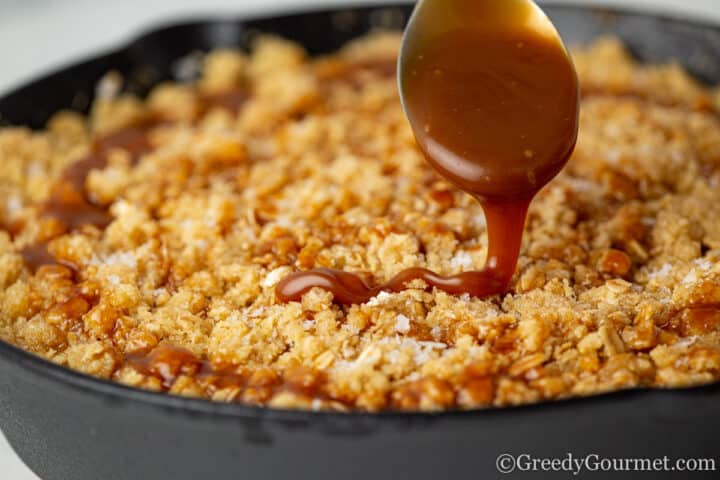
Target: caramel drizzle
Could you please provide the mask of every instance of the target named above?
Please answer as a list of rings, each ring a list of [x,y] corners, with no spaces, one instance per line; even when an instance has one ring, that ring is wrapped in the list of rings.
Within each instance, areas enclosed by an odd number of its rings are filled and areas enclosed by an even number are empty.
[[[92,170],[102,170],[107,166],[109,154],[115,150],[123,150],[127,152],[133,165],[137,164],[141,157],[152,149],[149,137],[150,130],[162,123],[160,118],[149,118],[139,123],[117,131],[97,139],[92,145],[88,154],[83,158],[69,165],[63,172],[59,181],[53,186],[49,198],[40,206],[40,217],[56,219],[60,224],[62,232],[77,230],[83,226],[90,225],[102,229],[106,228],[113,220],[107,209],[94,202],[87,191],[85,185],[87,178]],[[235,113],[241,110],[249,97],[249,92],[245,89],[236,89],[200,97],[201,113],[216,108]],[[23,248],[20,253],[26,265],[34,272],[44,265],[62,264],[71,268],[76,267],[58,260],[46,249],[51,238],[42,242]]]
[[[336,302],[348,304],[365,302],[382,291],[398,292],[421,280],[427,288],[437,288],[450,293],[483,297],[504,292],[509,286],[517,265],[526,215],[530,202],[538,191],[561,171],[569,159],[577,140],[579,97],[577,76],[562,44],[529,26],[535,7],[527,2],[454,0],[419,5],[407,30],[399,65],[398,79],[406,114],[419,146],[429,164],[450,182],[479,200],[486,214],[489,246],[485,269],[446,277],[422,268],[410,268],[384,284],[372,287],[356,274],[326,268],[296,273],[282,280],[276,288],[276,297],[280,302],[299,301],[303,294],[316,287],[331,291]],[[379,71],[389,75],[394,69],[390,66]]]
[[[141,125],[127,128],[98,139],[93,145],[89,154],[82,159],[70,165],[63,173],[59,182],[53,188],[49,198],[42,206],[40,216],[57,219],[67,230],[74,230],[84,225],[93,225],[103,229],[113,220],[106,210],[92,201],[85,187],[86,179],[92,170],[106,168],[110,151],[121,149],[129,153],[133,164],[137,163],[142,155],[150,151],[151,147],[148,137],[149,130],[155,125],[152,121]]]
[[[221,366],[200,358],[188,350],[168,343],[163,342],[149,351],[132,353],[125,356],[125,363],[143,375],[159,379],[163,391],[171,390],[179,377],[184,376],[195,379],[210,395],[219,390],[226,389],[235,389],[237,401],[243,393],[249,403],[264,403],[280,392],[291,392],[308,398],[343,404],[342,400],[333,397],[325,391],[326,378],[319,372],[301,367],[292,368],[283,377],[271,370],[243,370],[235,366]]]
[[[58,182],[53,186],[49,197],[40,207],[40,217],[56,219],[61,227],[61,232],[72,231],[87,225],[104,228],[111,223],[112,219],[106,209],[94,203],[85,188],[85,182],[90,172],[95,169],[102,169],[107,165],[109,152],[116,149],[123,149],[130,154],[132,162],[136,163],[142,155],[151,149],[147,134],[154,124],[148,122],[142,125],[126,128],[96,140],[86,156],[67,167]],[[50,239],[23,248],[20,252],[26,265],[35,273],[41,266],[60,264],[75,268],[66,262],[58,261],[47,249]]]
[[[302,296],[314,288],[321,288],[331,292],[336,302],[343,304],[360,304],[365,303],[383,291],[398,293],[408,288],[413,282],[420,280],[424,282],[427,290],[437,288],[453,295],[469,294],[476,297],[483,297],[500,294],[506,291],[513,276],[520,249],[520,243],[530,199],[520,199],[507,202],[482,202],[488,222],[503,222],[503,228],[489,229],[489,247],[485,270],[466,272],[451,276],[443,276],[423,268],[411,268],[401,272],[387,283],[372,287],[359,275],[339,270],[321,268],[292,274],[283,279],[276,287],[276,296],[279,302],[301,301]]]
[[[74,270],[75,266],[57,259],[48,251],[48,242],[42,242],[36,244],[27,246],[22,249],[20,253],[26,266],[33,272],[37,272],[42,266],[56,265],[61,264]]]
[[[241,111],[244,106],[251,96],[251,92],[244,88],[238,88],[234,89],[212,94],[206,95],[201,98],[201,112],[204,113],[215,108],[227,111],[232,114],[236,114]]]

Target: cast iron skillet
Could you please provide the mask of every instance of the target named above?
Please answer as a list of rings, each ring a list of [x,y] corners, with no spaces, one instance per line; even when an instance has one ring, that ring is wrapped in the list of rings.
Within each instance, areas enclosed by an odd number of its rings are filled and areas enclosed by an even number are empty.
[[[434,414],[344,414],[279,411],[181,398],[141,391],[93,378],[53,365],[0,341],[0,425],[15,451],[44,480],[235,479],[391,479],[497,478],[496,457],[501,454],[564,457],[569,451],[577,457],[589,454],[617,457],[717,457],[720,438],[720,385],[673,391],[633,391],[510,409]],[[154,30],[118,50],[49,75],[0,98],[0,112],[3,122],[41,127],[53,112],[70,106],[84,111],[92,97],[96,81],[107,71],[114,68],[134,80],[129,88],[143,94],[153,83],[171,77],[174,60],[192,51],[246,44],[256,31],[273,32],[303,43],[311,53],[329,52],[376,26],[401,27],[411,8],[406,5],[316,11],[257,19],[195,21]],[[645,14],[571,7],[550,7],[546,9],[570,44],[586,42],[607,31],[620,36],[643,61],[678,60],[703,80],[720,83],[720,28]],[[547,478],[570,478],[570,474],[546,473]],[[694,474],[692,478],[715,477],[716,473]],[[665,476],[687,478],[685,473]]]

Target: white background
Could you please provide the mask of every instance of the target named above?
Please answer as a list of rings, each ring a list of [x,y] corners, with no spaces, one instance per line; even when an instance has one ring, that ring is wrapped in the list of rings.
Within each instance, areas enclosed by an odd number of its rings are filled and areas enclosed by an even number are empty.
[[[223,17],[226,13],[234,17],[240,14],[301,8],[305,5],[331,4],[384,3],[380,0],[142,0],[0,0],[0,57],[2,64],[0,71],[0,92],[5,91],[43,72],[118,44],[157,22],[164,22],[177,18],[190,18],[194,15]],[[578,3],[631,6],[643,10],[670,12],[679,16],[712,18],[720,22],[720,0],[553,0],[554,3]],[[35,476],[23,465],[0,434],[0,478],[10,480],[38,480]]]

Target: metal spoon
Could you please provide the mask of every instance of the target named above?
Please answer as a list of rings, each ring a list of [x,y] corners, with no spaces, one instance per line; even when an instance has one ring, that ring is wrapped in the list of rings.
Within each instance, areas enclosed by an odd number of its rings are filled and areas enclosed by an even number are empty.
[[[556,27],[540,7],[532,0],[418,0],[415,8],[406,27],[399,56],[399,75],[401,98],[405,107],[403,86],[408,78],[408,68],[415,54],[434,39],[456,30],[467,28],[490,31],[503,29],[532,31],[541,36],[554,39],[568,57],[568,68],[574,69],[569,54]],[[478,47],[469,44],[467,48]]]
[[[404,108],[419,144],[430,164],[447,179],[479,200],[484,210],[488,228],[489,244],[485,271],[472,274],[474,280],[494,280],[504,290],[515,272],[528,207],[535,194],[562,170],[574,149],[578,134],[579,89],[577,76],[568,52],[553,24],[532,0],[420,0],[406,29],[399,60],[399,89]],[[477,296],[497,291],[482,287],[472,290]]]
[[[544,12],[532,0],[420,0],[406,29],[399,58],[399,89],[403,106],[419,142],[430,162],[447,178],[466,191],[480,197],[527,194],[531,196],[556,175],[565,164],[576,143],[579,106],[579,88],[574,66],[558,32]]]

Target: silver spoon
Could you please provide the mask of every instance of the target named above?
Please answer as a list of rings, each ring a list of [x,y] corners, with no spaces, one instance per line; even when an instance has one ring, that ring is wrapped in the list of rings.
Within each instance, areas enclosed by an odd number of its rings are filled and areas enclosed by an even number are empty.
[[[579,106],[579,86],[572,60],[558,32],[548,17],[533,0],[419,0],[405,32],[399,58],[398,75],[401,100],[420,145],[433,166],[461,188],[477,196],[497,196],[503,193],[499,189],[514,181],[517,188],[506,190],[507,194],[534,193],[558,173],[574,148],[577,134]],[[501,171],[494,167],[493,162],[503,162]]]
[[[406,29],[399,60],[399,88],[403,106],[419,144],[429,163],[447,179],[479,200],[485,212],[488,227],[489,245],[485,271],[474,274],[477,296],[495,290],[486,287],[488,277],[505,289],[514,274],[519,253],[527,209],[535,194],[561,171],[574,149],[578,134],[579,89],[577,76],[569,54],[553,24],[540,8],[531,0],[420,0]]]

